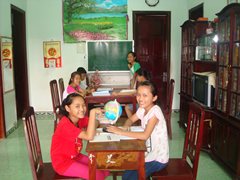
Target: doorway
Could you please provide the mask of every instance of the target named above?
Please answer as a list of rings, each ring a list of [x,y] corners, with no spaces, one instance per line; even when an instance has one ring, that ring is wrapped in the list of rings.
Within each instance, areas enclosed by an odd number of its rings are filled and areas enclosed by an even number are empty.
[[[159,103],[162,109],[165,109],[167,105],[168,90],[168,86],[170,79],[169,75],[170,75],[170,31],[171,33],[170,24],[170,12],[152,11],[133,11],[133,35],[135,47],[135,51],[142,68],[148,71],[151,75],[151,79],[155,84],[157,86]]]
[[[24,11],[20,9],[15,6],[11,5],[12,34],[13,44],[14,74],[14,83],[15,87],[16,99],[17,118],[20,119],[22,116],[24,109],[26,109],[29,105],[29,101],[28,80],[27,66],[26,45],[26,30],[25,13]]]

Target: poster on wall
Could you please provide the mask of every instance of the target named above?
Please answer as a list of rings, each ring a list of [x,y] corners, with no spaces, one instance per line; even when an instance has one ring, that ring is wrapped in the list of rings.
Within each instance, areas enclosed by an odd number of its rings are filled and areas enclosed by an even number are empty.
[[[2,78],[4,90],[4,93],[10,92],[10,91],[14,90],[14,83],[13,70],[13,66],[12,43],[12,39],[8,37],[0,37],[1,39],[1,45],[0,47],[1,51],[1,55],[2,73]]]
[[[72,0],[63,0],[63,22],[64,42],[67,43],[82,41],[91,40],[127,40],[127,25],[128,21],[127,10],[127,0],[75,0],[73,4]]]
[[[47,68],[58,68],[62,67],[61,49],[61,42],[59,41],[44,41],[43,44],[44,63],[44,67]]]

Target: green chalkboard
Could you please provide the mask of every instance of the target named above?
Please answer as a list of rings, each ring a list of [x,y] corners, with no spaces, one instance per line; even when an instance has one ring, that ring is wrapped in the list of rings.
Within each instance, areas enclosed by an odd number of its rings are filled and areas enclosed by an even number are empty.
[[[102,71],[124,71],[129,70],[127,64],[127,55],[129,51],[132,51],[133,47],[133,41],[89,41],[87,42],[88,62],[88,70],[91,71],[99,70]]]

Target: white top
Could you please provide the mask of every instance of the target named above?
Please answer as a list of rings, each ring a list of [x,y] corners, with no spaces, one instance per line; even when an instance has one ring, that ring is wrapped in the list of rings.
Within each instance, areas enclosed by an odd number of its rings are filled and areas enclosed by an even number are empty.
[[[81,89],[86,90],[87,88],[86,82],[81,81],[80,84]]]
[[[146,142],[147,151],[145,154],[145,162],[156,161],[163,163],[167,163],[169,159],[169,150],[168,139],[166,123],[164,116],[159,106],[155,105],[154,105],[144,117],[144,115],[145,109],[139,107],[136,113],[136,114],[141,121],[141,125],[143,129],[145,129],[149,120],[150,119],[154,116],[156,116],[159,121],[158,122],[154,128],[151,135],[147,141]]]

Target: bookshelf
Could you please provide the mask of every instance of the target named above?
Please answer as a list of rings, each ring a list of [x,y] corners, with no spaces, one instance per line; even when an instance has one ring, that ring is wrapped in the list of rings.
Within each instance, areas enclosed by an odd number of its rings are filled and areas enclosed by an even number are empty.
[[[238,179],[240,178],[240,51],[240,4],[236,3],[232,3],[221,10],[217,15],[219,19],[218,28],[218,33],[219,39],[218,46],[217,61],[218,59],[217,67],[216,90],[215,108],[214,111],[212,127],[212,137],[211,148],[212,154],[233,172],[235,178]]]

